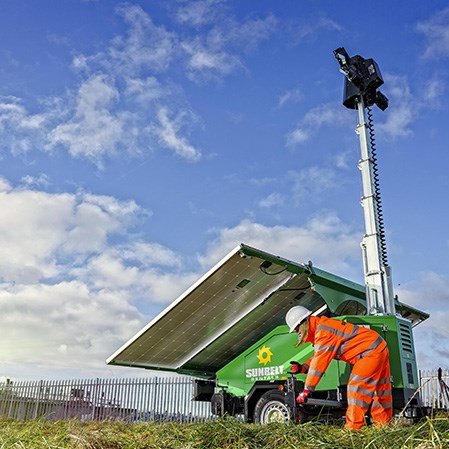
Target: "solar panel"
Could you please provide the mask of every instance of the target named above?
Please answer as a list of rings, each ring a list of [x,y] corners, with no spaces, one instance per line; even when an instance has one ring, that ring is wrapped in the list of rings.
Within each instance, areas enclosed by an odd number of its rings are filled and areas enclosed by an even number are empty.
[[[221,341],[228,346],[232,345],[235,338],[239,338],[239,346],[249,339],[242,334],[247,333],[252,340],[262,332],[256,328],[262,326],[264,321],[269,322],[275,314],[273,310],[258,306],[296,275],[281,267],[276,274],[266,274],[259,268],[264,259],[253,257],[245,257],[240,246],[235,249],[160,315],[109,359],[107,363],[176,370],[188,364],[196,370],[209,371],[211,358],[217,357],[217,350],[208,349],[213,342]],[[195,362],[195,355],[205,352]],[[222,355],[226,350],[223,345],[219,351]],[[252,320],[243,320],[250,315]],[[232,328],[232,333],[225,335]],[[261,311],[254,312],[259,307]]]

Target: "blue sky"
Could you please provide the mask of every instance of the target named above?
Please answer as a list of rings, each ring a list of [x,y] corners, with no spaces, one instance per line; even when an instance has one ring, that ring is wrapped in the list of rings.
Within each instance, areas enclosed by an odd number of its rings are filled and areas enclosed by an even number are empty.
[[[387,111],[374,110],[374,115],[389,261],[393,269],[394,290],[402,301],[429,312],[432,318],[416,328],[415,336],[420,368],[449,367],[449,276],[448,157],[449,9],[446,2],[378,2],[360,6],[360,2],[183,0],[135,2],[65,0],[1,1],[0,32],[0,243],[3,255],[0,261],[0,376],[23,379],[145,375],[143,371],[105,366],[105,359],[240,242],[300,262],[312,260],[317,267],[363,283],[360,243],[363,231],[358,140],[354,132],[358,114],[342,107],[343,78],[331,51],[343,45],[350,53],[377,60],[386,84],[381,89],[391,102]]]

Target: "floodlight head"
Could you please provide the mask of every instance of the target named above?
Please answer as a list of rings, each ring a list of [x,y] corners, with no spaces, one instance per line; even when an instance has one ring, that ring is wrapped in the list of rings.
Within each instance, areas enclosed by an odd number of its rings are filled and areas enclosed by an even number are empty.
[[[343,103],[347,108],[356,109],[358,103],[362,98],[366,107],[375,104],[384,111],[388,105],[388,99],[376,89],[384,83],[377,64],[373,59],[366,59],[358,55],[350,57],[344,48],[340,47],[333,52],[340,66],[340,71],[346,76],[344,98]]]
[[[344,48],[342,47],[341,47],[333,51],[334,55],[339,63],[341,68],[341,71],[346,74],[346,68],[348,67],[348,63],[350,58],[348,54]]]
[[[383,111],[388,107],[389,101],[387,97],[379,91],[377,91],[376,94],[375,104]]]

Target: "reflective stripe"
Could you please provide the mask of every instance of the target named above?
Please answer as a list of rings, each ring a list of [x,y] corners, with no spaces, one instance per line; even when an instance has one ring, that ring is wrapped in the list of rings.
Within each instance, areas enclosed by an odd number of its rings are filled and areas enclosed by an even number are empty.
[[[350,340],[348,340],[343,343],[342,344],[339,349],[337,353],[338,357],[342,357],[340,356],[345,353],[347,345],[350,343]]]
[[[349,333],[344,332],[333,327],[322,324],[321,324],[317,326],[316,332],[319,332],[320,330],[327,331],[341,338],[342,338],[346,339],[351,338],[358,334],[359,327],[355,325],[352,325],[354,329]]]
[[[327,352],[336,353],[338,350],[338,346],[329,345],[327,346],[315,346],[315,354],[322,352]]]
[[[324,373],[325,372],[314,369],[309,369],[309,370],[308,374],[312,376],[318,377],[322,377],[322,376]]]
[[[389,383],[393,382],[392,381],[391,377],[387,377],[389,378],[383,378],[379,380],[378,385],[383,385]]]
[[[366,383],[372,385],[376,387],[379,385],[384,385],[390,383],[391,383],[391,378],[384,378],[377,380],[371,378],[367,378],[354,374],[351,373],[349,379],[350,382],[358,383],[363,382],[361,383]]]
[[[380,403],[378,402],[373,402],[372,407],[371,405],[372,410],[373,408],[388,409],[392,408],[392,406],[393,406],[391,402]]]
[[[345,353],[346,349],[346,348],[351,342],[350,340],[354,337],[359,333],[359,326],[353,326],[356,328],[354,332],[349,336],[347,341],[343,342],[340,348],[339,355],[340,356]]]
[[[370,403],[367,402],[360,399],[352,398],[353,397],[348,397],[347,402],[348,400],[348,405],[360,406],[366,408],[367,410],[370,404]]]
[[[379,383],[379,381],[369,378],[362,377],[358,375],[354,374],[351,373],[349,380],[351,382],[359,382],[366,383],[372,385],[376,387]]]
[[[380,390],[376,391],[375,395],[380,398],[389,397],[393,396],[392,395],[392,391],[390,390]]]
[[[308,391],[313,392],[315,391],[315,387],[313,386],[312,386],[305,384],[304,389],[306,390],[310,390]]]
[[[384,341],[382,337],[379,336],[371,345],[368,349],[363,352],[358,356],[357,355],[357,360],[368,355],[376,349],[381,345],[383,341]]]
[[[358,393],[363,394],[369,397],[372,397],[374,394],[374,392],[370,390],[365,389],[355,385],[348,385],[347,390],[349,392]]]

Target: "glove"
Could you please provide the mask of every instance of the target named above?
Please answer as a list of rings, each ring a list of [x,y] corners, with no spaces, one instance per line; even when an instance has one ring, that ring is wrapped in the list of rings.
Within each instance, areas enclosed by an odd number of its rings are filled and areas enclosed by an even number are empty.
[[[305,371],[304,366],[295,361],[292,361],[290,362],[291,366],[291,371],[293,374],[304,373]]]
[[[311,393],[309,390],[305,389],[301,393],[300,392],[296,398],[296,402],[301,404],[306,403],[308,398]]]

